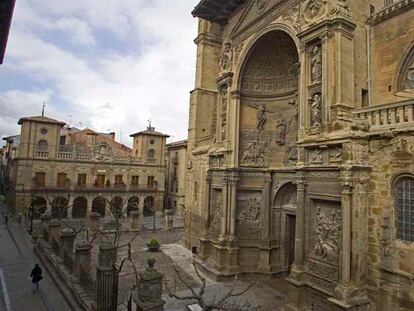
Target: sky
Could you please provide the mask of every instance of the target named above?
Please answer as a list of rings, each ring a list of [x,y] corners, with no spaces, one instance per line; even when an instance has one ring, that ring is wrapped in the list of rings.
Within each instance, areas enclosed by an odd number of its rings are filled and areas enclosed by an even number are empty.
[[[42,104],[46,102],[45,115],[68,123],[73,126],[105,132],[114,131],[119,141],[131,146],[130,134],[145,129],[150,119],[156,130],[173,136],[169,139],[175,141],[187,138],[189,99],[189,92],[194,88],[196,47],[193,41],[197,34],[197,20],[189,13],[200,0],[84,0],[80,1],[66,0],[17,0],[4,63],[0,67],[0,137],[19,134],[18,119],[23,116],[41,115]]]

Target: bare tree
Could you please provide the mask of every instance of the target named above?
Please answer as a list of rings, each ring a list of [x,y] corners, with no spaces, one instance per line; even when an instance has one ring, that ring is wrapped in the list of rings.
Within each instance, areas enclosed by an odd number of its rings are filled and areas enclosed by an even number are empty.
[[[176,265],[171,265],[174,271],[180,281],[190,292],[190,294],[182,296],[173,293],[169,293],[169,296],[178,300],[185,300],[196,301],[203,311],[224,310],[230,311],[231,310],[237,310],[235,304],[228,301],[234,297],[238,297],[243,295],[253,287],[256,283],[251,283],[244,289],[240,291],[235,292],[239,276],[235,275],[232,285],[228,291],[218,300],[216,294],[210,302],[206,296],[206,287],[207,285],[206,278],[201,275],[194,262],[192,264],[197,276],[201,282],[201,286],[197,289],[193,286],[183,277],[182,272],[178,269]]]

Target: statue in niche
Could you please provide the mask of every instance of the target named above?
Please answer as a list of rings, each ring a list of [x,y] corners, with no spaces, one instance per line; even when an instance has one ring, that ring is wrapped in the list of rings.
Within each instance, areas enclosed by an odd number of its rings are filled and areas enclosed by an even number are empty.
[[[312,99],[310,99],[311,105],[311,127],[314,129],[320,129],[322,122],[322,118],[321,107],[322,109],[321,94],[317,93],[313,95]]]
[[[414,91],[414,60],[412,64],[408,69],[407,76],[406,78],[405,85],[405,91]]]
[[[339,251],[339,243],[341,223],[340,211],[333,211],[331,217],[326,216],[322,211],[321,207],[319,205],[317,209],[315,235],[316,239],[314,249],[314,254],[319,257],[328,259],[330,261],[334,260],[337,258]]]
[[[285,146],[288,132],[288,123],[284,120],[279,120],[277,121],[276,130],[276,143],[280,146]]]
[[[224,48],[220,61],[220,67],[222,71],[230,71],[232,68],[233,54],[230,43],[225,43]]]
[[[322,56],[321,49],[319,45],[315,45],[312,50],[311,63],[311,83],[318,83],[322,81]]]

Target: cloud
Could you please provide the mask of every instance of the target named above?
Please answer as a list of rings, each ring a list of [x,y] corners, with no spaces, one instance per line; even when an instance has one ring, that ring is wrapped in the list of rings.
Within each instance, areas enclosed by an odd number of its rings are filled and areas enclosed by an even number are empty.
[[[10,101],[16,102],[30,99],[31,103],[40,103],[44,100],[48,101],[47,113],[56,113],[55,117],[64,121],[73,120],[74,125],[80,122],[84,125],[103,132],[109,129],[117,132],[117,138],[122,130],[124,137],[145,127],[148,119],[160,130],[179,139],[185,138],[187,134],[189,92],[194,86],[196,47],[192,41],[196,34],[197,23],[189,13],[198,0],[167,1],[163,0],[116,0],[95,1],[87,0],[80,2],[65,0],[54,2],[43,0],[22,0],[17,2],[5,63],[0,70],[0,90],[3,94],[0,103],[0,109]],[[19,75],[32,81],[32,85],[19,85],[18,80],[12,88],[2,89],[1,85],[8,72]],[[20,106],[7,118],[16,118],[37,112],[26,109]],[[35,88],[37,81],[47,86],[47,90],[39,90]],[[5,135],[7,127],[0,126],[0,135]],[[3,114],[0,119],[2,125],[4,120]],[[124,138],[124,143],[130,142]]]

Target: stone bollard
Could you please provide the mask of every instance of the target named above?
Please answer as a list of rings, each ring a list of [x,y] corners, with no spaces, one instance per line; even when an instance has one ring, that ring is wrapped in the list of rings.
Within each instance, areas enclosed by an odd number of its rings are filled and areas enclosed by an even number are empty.
[[[60,227],[61,225],[59,221],[55,219],[52,219],[49,224],[49,238],[48,242],[52,247],[52,249],[56,255],[59,255],[60,251],[59,252],[60,246],[59,247],[60,233]]]
[[[76,233],[71,229],[65,228],[67,229],[62,229],[60,232],[60,246],[61,244],[60,251],[60,256],[63,260],[66,252],[67,256],[68,255],[72,256],[73,250],[73,245],[76,237]]]
[[[99,231],[99,224],[100,214],[95,212],[91,212],[89,216],[89,228],[92,233],[95,233]]]
[[[118,291],[116,287],[119,281],[114,279],[118,277],[114,268],[114,264],[117,258],[117,250],[112,243],[102,243],[99,247],[98,263],[97,268],[96,288],[97,292],[97,311],[108,311],[117,309],[117,293]]]
[[[138,211],[132,211],[130,214],[130,231],[133,232],[139,232],[140,230],[140,212]]]
[[[41,236],[47,241],[49,241],[49,224],[52,218],[51,215],[47,214],[42,214],[40,218],[41,218],[41,229],[42,231]]]
[[[73,268],[73,273],[77,279],[77,280],[81,281],[81,274],[90,273],[91,265],[91,247],[92,246],[85,242],[84,243],[80,243],[75,245],[75,254]]]
[[[138,291],[134,293],[133,299],[138,311],[160,311],[164,310],[164,306],[165,302],[162,298],[162,283],[164,275],[155,269],[155,259],[151,258],[148,261],[148,268],[143,272],[139,274],[139,280]]]
[[[166,230],[172,230],[173,226],[173,217],[174,211],[170,209],[166,209],[164,212],[165,216],[166,226]]]

